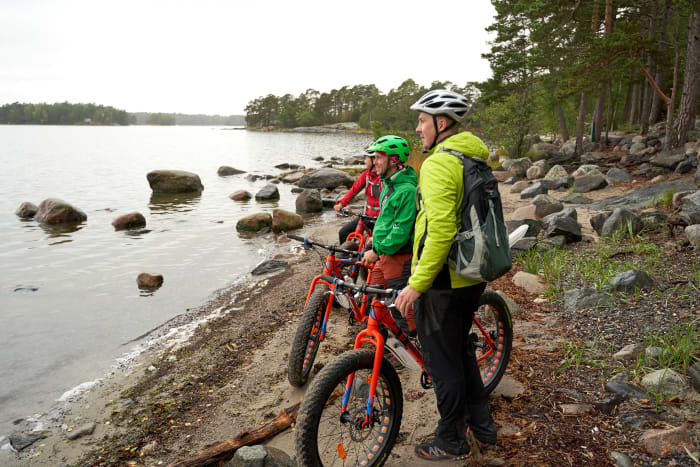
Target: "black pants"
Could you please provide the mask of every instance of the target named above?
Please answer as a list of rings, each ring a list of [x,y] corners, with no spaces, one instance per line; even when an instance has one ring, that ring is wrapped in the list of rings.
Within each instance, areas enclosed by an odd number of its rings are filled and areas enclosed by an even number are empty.
[[[453,289],[430,288],[414,303],[414,315],[425,365],[433,381],[440,418],[435,435],[448,444],[463,442],[466,426],[470,426],[476,437],[483,442],[495,443],[497,431],[489,410],[486,394],[473,347],[468,344],[468,337],[479,299],[487,284],[483,283],[472,286]]]
[[[343,244],[346,240],[348,235],[353,232],[356,228],[359,220],[360,219],[356,217],[355,219],[342,226],[339,232],[339,244]]]

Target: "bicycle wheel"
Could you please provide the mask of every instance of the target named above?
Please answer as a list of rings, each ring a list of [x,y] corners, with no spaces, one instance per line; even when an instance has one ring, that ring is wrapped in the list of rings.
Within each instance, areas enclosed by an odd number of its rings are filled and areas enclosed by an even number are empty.
[[[300,387],[305,384],[312,368],[320,345],[321,328],[330,295],[328,294],[329,288],[324,284],[318,284],[315,288],[306,304],[290,351],[288,365],[288,380],[293,387]]]
[[[387,360],[383,359],[373,405],[373,424],[363,429],[360,424],[367,411],[369,388],[375,352],[369,349],[359,349],[344,353],[324,368],[308,387],[299,411],[295,427],[296,433],[296,447],[299,465],[310,466],[355,465],[380,466],[386,461],[397,437],[401,420],[403,405],[401,385],[397,373]],[[356,372],[345,412],[341,413],[348,375]]]
[[[480,305],[475,314],[474,320],[470,334],[469,340],[475,350],[477,362],[481,372],[484,386],[487,393],[492,392],[500,381],[507,367],[512,347],[512,320],[505,300],[498,294],[491,290],[485,290],[480,299]]]

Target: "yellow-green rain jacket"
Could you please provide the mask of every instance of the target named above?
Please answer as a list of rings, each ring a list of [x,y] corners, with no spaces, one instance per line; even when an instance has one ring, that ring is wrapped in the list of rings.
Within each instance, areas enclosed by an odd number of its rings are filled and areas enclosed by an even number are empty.
[[[448,153],[440,152],[441,148],[456,150],[468,157],[488,158],[488,148],[479,138],[466,131],[454,135],[437,144],[433,149],[421,167],[419,177],[419,190],[422,198],[416,220],[413,248],[412,273],[409,282],[412,288],[422,293],[429,289],[445,263],[452,243],[461,221],[461,207],[463,196],[463,166],[457,157]],[[463,278],[456,275],[450,267],[451,288],[466,287],[480,282]],[[420,259],[418,259],[419,245],[426,231],[426,218],[428,233]]]

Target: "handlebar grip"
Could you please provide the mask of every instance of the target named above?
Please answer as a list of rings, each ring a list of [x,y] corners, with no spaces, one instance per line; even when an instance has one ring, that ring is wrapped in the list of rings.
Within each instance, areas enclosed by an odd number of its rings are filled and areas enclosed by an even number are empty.
[[[306,238],[291,234],[287,234],[286,236],[291,239],[296,240],[301,242],[305,242],[307,241]]]
[[[338,278],[336,278],[323,274],[321,275],[321,279],[327,282],[334,283],[332,282]]]

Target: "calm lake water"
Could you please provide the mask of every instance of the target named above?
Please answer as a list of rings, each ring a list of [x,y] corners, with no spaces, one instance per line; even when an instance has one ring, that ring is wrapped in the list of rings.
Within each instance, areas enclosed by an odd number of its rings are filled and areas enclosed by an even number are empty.
[[[215,291],[244,278],[254,265],[265,259],[266,240],[242,240],[234,229],[237,219],[250,212],[269,211],[278,206],[294,212],[294,198],[289,185],[279,184],[281,200],[275,203],[233,202],[227,196],[239,188],[255,193],[266,181],[248,182],[243,175],[222,178],[215,173],[221,164],[260,174],[279,174],[273,166],[288,161],[314,168],[313,156],[357,156],[370,141],[371,135],[264,133],[197,127],[77,127],[0,125],[0,323],[0,435],[10,430],[12,420],[44,410],[66,390],[104,374],[131,347],[124,344],[191,307],[201,305]],[[34,221],[22,221],[13,213],[24,200],[38,204],[49,196],[62,199],[85,211],[89,220],[70,231],[50,230]],[[205,188],[201,195],[167,203],[153,198],[145,174],[154,169],[188,170],[199,175]],[[114,231],[111,222],[117,215],[137,210],[146,216],[148,233],[136,236]],[[139,294],[135,277],[143,271],[164,274],[164,285],[151,296]]]

